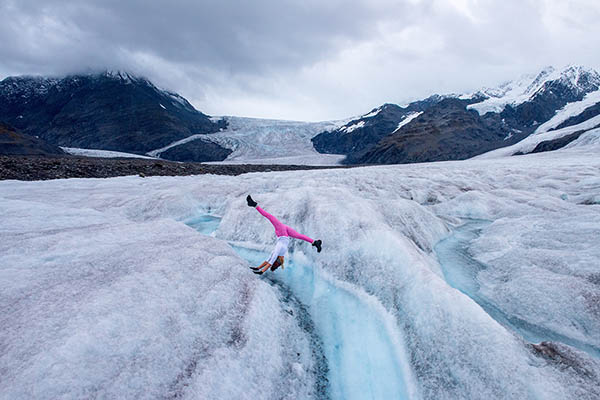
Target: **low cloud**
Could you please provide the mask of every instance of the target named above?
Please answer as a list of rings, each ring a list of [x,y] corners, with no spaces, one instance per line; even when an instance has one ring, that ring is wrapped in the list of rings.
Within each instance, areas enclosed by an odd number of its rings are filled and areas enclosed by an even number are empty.
[[[341,1],[274,1],[258,0],[249,2],[197,1],[64,1],[2,0],[0,6],[0,77],[18,74],[62,74],[103,69],[124,69],[147,76],[159,85],[181,93],[203,112],[220,115],[227,114],[307,120],[332,119],[363,113],[384,102],[402,102],[427,96],[435,92],[463,92],[535,71],[545,65],[583,64],[593,67],[600,65],[599,41],[600,29],[595,23],[600,15],[600,5],[593,1],[507,0],[502,2],[481,0]]]

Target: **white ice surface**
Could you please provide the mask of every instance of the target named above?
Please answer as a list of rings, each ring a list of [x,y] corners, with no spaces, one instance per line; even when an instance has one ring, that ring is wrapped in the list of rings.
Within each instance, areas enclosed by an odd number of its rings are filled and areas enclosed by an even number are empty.
[[[91,179],[77,179],[37,182],[0,181],[0,349],[0,398],[162,397],[205,398],[310,398],[313,385],[307,337],[281,304],[275,289],[248,272],[247,265],[225,242],[244,242],[268,252],[275,241],[271,224],[244,203],[246,194],[251,192],[260,205],[299,231],[324,240],[321,254],[302,241],[293,241],[290,250],[316,273],[365,293],[394,317],[402,344],[408,351],[418,392],[425,399],[490,398],[541,399],[597,399],[600,395],[599,363],[582,351],[572,350],[563,357],[540,357],[522,338],[493,319],[478,304],[446,282],[432,248],[466,217],[492,221],[468,250],[487,267],[477,278],[489,301],[505,312],[595,347],[600,343],[600,257],[598,246],[600,219],[600,159],[596,145],[579,146],[559,151],[508,158],[335,170],[253,173],[235,177],[215,176]],[[205,237],[177,221],[208,212],[223,217],[214,238]]]
[[[600,127],[600,114],[587,120],[579,124],[570,126],[564,128],[531,135],[511,146],[501,148],[473,157],[473,159],[490,159],[504,157],[513,155],[518,152],[525,154],[529,153],[534,150],[537,145],[542,142],[560,138],[579,131],[588,131],[592,134],[598,130],[593,128]],[[591,147],[589,150],[592,151]]]
[[[103,158],[118,158],[122,157],[131,158],[137,158],[152,159],[156,157],[145,156],[136,154],[128,153],[114,151],[91,149],[87,149],[67,147],[61,147],[64,151],[70,154],[74,155],[90,157]]]
[[[423,113],[424,112],[413,112],[415,113],[408,114],[398,125],[395,131],[394,132],[398,131],[399,130],[404,126],[408,124],[413,120]]]
[[[104,180],[69,180],[35,185],[40,189],[75,194],[83,203],[59,204],[30,196],[0,201],[0,360],[0,399],[161,398],[275,398],[285,388],[285,398],[308,398],[313,391],[314,378],[309,372],[313,366],[308,338],[282,306],[276,291],[250,274],[245,263],[222,241],[203,237],[192,229],[172,219],[154,218],[154,212],[169,214],[160,198],[173,200],[181,206],[176,192],[185,197],[185,193],[170,188],[145,190],[146,182],[133,183],[131,178]],[[131,194],[134,186],[140,191],[137,201],[128,195],[115,197],[113,190]],[[0,191],[2,197],[13,191],[4,185]],[[146,195],[153,199],[143,205],[139,203]],[[274,372],[265,378],[265,367]]]
[[[600,102],[600,90],[598,90],[587,94],[581,101],[566,104],[562,109],[558,110],[554,117],[537,128],[535,132],[536,134],[548,131],[556,127],[569,118],[579,115],[588,108]]]
[[[148,155],[155,156],[175,146],[199,139],[209,140],[233,151],[223,163],[278,164],[329,165],[337,165],[345,156],[318,153],[314,148],[310,139],[323,131],[338,128],[343,121],[321,122],[303,122],[235,117],[224,117],[229,124],[226,130],[212,134],[194,135],[172,143],[162,148],[151,151]]]
[[[350,133],[357,129],[361,128],[365,125],[365,121],[360,121],[358,122],[353,124],[342,128],[340,130],[346,133]]]
[[[579,148],[588,149],[595,148],[600,150],[600,129],[593,129],[588,131],[583,134],[577,139],[563,148],[567,149],[572,149]]]
[[[369,113],[362,116],[361,118],[370,118],[375,116],[379,114],[379,113],[382,109],[382,107],[380,107],[375,109]]]

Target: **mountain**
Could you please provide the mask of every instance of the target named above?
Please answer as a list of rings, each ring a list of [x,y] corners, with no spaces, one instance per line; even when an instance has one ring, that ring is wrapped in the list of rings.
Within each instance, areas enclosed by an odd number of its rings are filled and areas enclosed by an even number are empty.
[[[350,154],[346,160],[351,163],[372,164],[382,164],[397,163],[389,161],[401,160],[405,163],[452,160],[469,158],[495,148],[497,143],[502,143],[507,137],[508,132],[503,126],[495,124],[480,116],[477,112],[465,110],[465,102],[457,99],[447,98],[432,106],[428,110],[418,114],[403,126],[398,129],[398,133],[391,134],[383,138],[376,144],[363,152]],[[515,136],[516,141],[519,136]]]
[[[389,164],[464,159],[498,148],[512,145],[532,134],[536,134],[552,129],[558,129],[581,123],[600,114],[600,74],[594,70],[578,66],[570,66],[559,71],[549,66],[536,75],[525,76],[515,81],[507,82],[496,88],[485,88],[471,94],[436,95],[403,107],[392,104],[385,104],[335,130],[322,132],[312,139],[315,149],[320,152],[346,155],[345,164]],[[555,143],[568,143],[567,139]],[[570,136],[573,140],[578,136]]]
[[[43,140],[35,137],[17,132],[15,129],[8,125],[0,122],[0,155],[31,155],[54,156],[60,156],[65,154],[63,150],[60,147],[49,144]]]
[[[0,118],[25,133],[39,137],[54,145],[71,147],[118,151],[141,154],[195,134],[206,134],[216,132],[226,127],[224,121],[213,122],[208,116],[198,111],[185,99],[177,94],[157,88],[149,80],[124,72],[106,72],[94,74],[73,75],[61,78],[35,77],[9,77],[0,82]],[[196,145],[193,161],[222,160],[228,149],[216,149],[212,143],[204,147]]]

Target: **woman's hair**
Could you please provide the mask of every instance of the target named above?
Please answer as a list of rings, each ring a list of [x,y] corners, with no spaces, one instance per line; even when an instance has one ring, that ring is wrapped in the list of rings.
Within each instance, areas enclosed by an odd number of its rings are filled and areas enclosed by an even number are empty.
[[[284,257],[282,256],[278,256],[274,262],[272,268],[271,268],[273,271],[281,266],[285,265],[284,264]]]

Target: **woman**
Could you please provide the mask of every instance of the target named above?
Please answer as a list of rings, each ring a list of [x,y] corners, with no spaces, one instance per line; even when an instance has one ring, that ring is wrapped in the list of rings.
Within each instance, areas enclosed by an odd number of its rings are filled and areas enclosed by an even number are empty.
[[[246,201],[247,199],[248,206],[256,208],[258,212],[269,220],[275,228],[275,233],[277,237],[277,241],[275,247],[268,260],[264,262],[258,267],[249,267],[257,274],[262,274],[270,268],[274,272],[280,265],[283,270],[284,261],[284,257],[287,251],[291,237],[303,240],[309,242],[316,248],[318,252],[321,252],[322,240],[314,240],[307,236],[299,233],[290,227],[282,223],[273,216],[265,211],[248,195]]]

